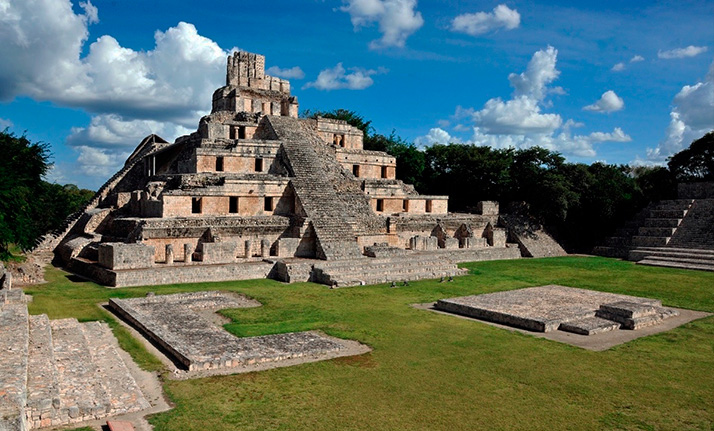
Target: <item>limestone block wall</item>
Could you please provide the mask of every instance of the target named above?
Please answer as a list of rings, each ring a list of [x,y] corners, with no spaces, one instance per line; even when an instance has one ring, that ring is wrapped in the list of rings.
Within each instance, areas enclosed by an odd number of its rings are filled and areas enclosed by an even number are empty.
[[[153,247],[142,244],[108,243],[99,244],[98,251],[98,264],[106,268],[115,270],[122,269],[129,269],[148,268],[154,265],[154,251]]]
[[[317,130],[320,137],[326,144],[348,149],[363,149],[363,135],[362,131],[341,120],[329,119],[321,117],[317,119]]]
[[[217,216],[249,216],[286,215],[293,212],[295,207],[294,196],[282,185],[263,185],[263,191],[257,185],[252,188],[247,184],[242,187],[222,191],[223,195],[209,195],[197,190],[195,195],[173,194],[164,194],[160,197],[161,207],[160,217],[194,217]]]
[[[352,151],[337,149],[336,156],[343,168],[351,172],[358,178],[382,179],[394,179],[396,176],[396,159],[385,153],[370,151]]]
[[[240,139],[254,139],[257,128],[257,125],[251,123],[231,122],[227,123],[213,122],[206,122],[199,125],[198,131],[202,139],[216,140],[217,139],[229,139],[233,140]],[[248,105],[248,109],[231,109],[231,111],[244,111],[252,112],[252,101]]]
[[[448,214],[448,196],[432,196],[406,197],[378,196],[370,195],[370,204],[373,210],[379,214],[394,214],[398,213],[421,214]]]
[[[222,172],[233,173],[255,173],[268,172],[275,161],[275,154],[267,154],[265,155],[259,154],[252,156],[239,156],[214,154],[216,155],[197,155],[196,160],[196,172],[201,173],[218,173]]]

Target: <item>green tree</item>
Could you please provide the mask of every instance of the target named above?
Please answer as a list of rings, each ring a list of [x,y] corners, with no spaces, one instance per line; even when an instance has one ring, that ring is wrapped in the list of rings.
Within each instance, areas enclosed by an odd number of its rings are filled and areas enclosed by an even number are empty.
[[[42,179],[50,167],[50,153],[48,144],[40,142],[32,143],[24,136],[18,137],[6,130],[0,133],[0,154],[4,155],[0,160],[0,259],[6,259],[9,255],[9,248],[12,243],[23,249],[30,249],[39,237],[45,233],[60,227],[68,215],[77,211],[93,197],[94,192],[69,184],[64,186],[47,182]]]
[[[714,180],[714,130],[695,141],[693,141],[689,147],[670,157],[668,161],[668,168],[679,182],[706,181],[710,181]]]
[[[14,243],[23,248],[30,248],[38,236],[43,233],[37,219],[45,209],[37,206],[36,198],[42,193],[42,177],[50,167],[49,159],[50,155],[48,145],[42,142],[32,143],[25,136],[17,137],[6,129],[0,134],[0,168],[0,258],[8,255],[9,245]]]

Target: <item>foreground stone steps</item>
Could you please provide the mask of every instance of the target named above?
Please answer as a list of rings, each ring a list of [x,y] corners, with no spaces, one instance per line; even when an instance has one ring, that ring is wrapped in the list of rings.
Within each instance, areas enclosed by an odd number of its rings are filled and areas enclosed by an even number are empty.
[[[89,344],[93,362],[96,366],[98,374],[102,376],[101,382],[108,396],[112,415],[142,410],[150,407],[134,379],[128,371],[124,362],[113,345],[113,335],[107,324],[103,322],[89,322],[81,325]]]
[[[21,290],[0,291],[0,430],[25,430],[25,413],[24,409],[27,398],[27,364],[29,340],[28,331],[28,315],[24,296]]]
[[[50,321],[46,315],[30,316],[29,334],[30,340],[28,363],[28,368],[33,371],[28,375],[27,388],[28,392],[27,409],[27,416],[29,424],[33,427],[44,427],[59,423],[57,412],[60,406],[60,395],[56,369]]]
[[[91,359],[91,353],[83,331],[76,319],[59,319],[51,322],[56,369],[59,386],[60,405],[57,410],[58,422],[63,423],[74,423],[106,416],[110,410],[109,396],[96,375],[94,367],[89,360]]]
[[[79,323],[76,319],[65,319],[50,321],[46,315],[28,315],[25,295],[19,289],[0,293],[0,431],[24,431],[28,429],[61,426],[144,409],[150,407],[137,384],[118,353],[115,340],[108,326],[102,322]]]

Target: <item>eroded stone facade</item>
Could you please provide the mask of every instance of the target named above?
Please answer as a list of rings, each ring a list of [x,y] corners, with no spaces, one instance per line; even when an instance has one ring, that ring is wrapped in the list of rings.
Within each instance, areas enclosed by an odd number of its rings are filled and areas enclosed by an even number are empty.
[[[109,285],[155,284],[240,278],[276,272],[250,267],[243,272],[241,264],[299,258],[331,261],[368,259],[365,249],[376,244],[412,252],[471,252],[470,256],[513,256],[513,251],[506,251],[506,234],[499,224],[498,203],[481,203],[481,214],[449,214],[447,196],[420,196],[412,186],[396,179],[396,159],[387,153],[364,150],[362,132],[343,121],[323,118],[309,119],[298,118],[298,105],[287,81],[265,75],[265,57],[239,51],[228,58],[226,85],[214,92],[212,113],[200,119],[197,131],[170,144],[154,134],[144,139],[127,161],[123,169],[109,180],[81,215],[68,221],[66,231],[44,241],[44,247],[53,247],[60,262],[72,270]],[[436,256],[433,271],[422,271],[432,276],[453,275],[459,258],[448,258],[449,253]],[[474,254],[473,250],[491,248],[505,252]],[[369,272],[369,262],[358,265]],[[230,270],[216,265],[238,266]],[[194,271],[196,265],[206,267],[200,271]]]

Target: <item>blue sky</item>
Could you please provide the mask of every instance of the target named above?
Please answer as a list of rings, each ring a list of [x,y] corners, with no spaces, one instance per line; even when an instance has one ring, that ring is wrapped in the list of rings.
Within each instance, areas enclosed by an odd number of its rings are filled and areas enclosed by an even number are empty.
[[[569,161],[648,164],[658,164],[714,127],[714,1],[653,2],[649,1],[529,1],[303,0],[254,2],[214,0],[200,2],[177,0],[0,0],[0,127],[52,144],[55,166],[48,179],[95,189],[114,173],[144,136],[154,132],[169,140],[195,130],[201,116],[209,112],[212,91],[225,83],[225,57],[236,48],[265,55],[269,73],[289,79],[302,110],[351,109],[368,118],[379,133],[395,133],[418,144],[460,142],[497,147],[540,145],[561,152]]]

